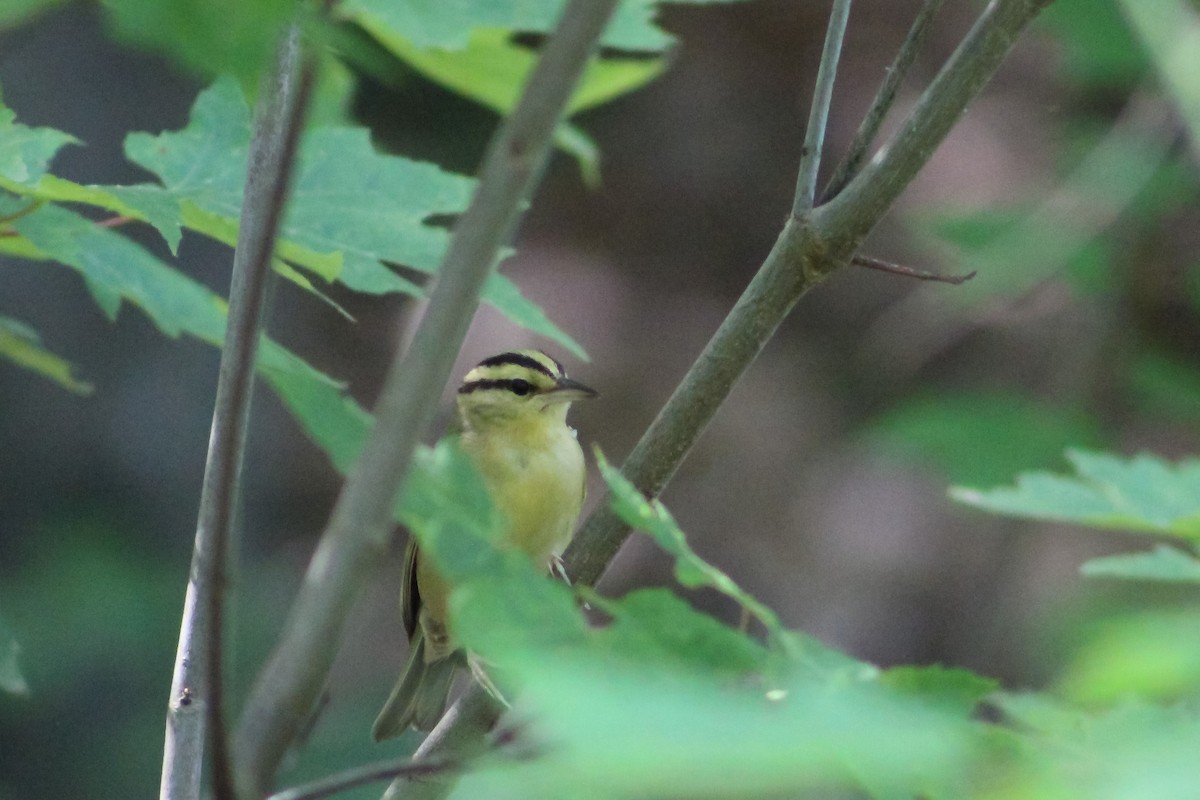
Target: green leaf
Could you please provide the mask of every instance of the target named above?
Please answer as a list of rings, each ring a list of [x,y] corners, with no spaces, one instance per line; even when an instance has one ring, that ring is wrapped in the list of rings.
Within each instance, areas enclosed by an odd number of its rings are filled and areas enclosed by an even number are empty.
[[[1086,705],[1109,704],[1129,695],[1145,699],[1170,701],[1195,695],[1200,688],[1200,637],[1195,636],[1200,627],[1200,609],[1184,608],[1177,610],[1131,614],[1095,624],[1064,670],[1059,682],[1060,691],[1069,699]]]
[[[172,59],[195,74],[208,77],[231,73],[247,86],[256,86],[285,26],[296,12],[297,4],[294,0],[103,0],[106,22],[119,39]]]
[[[1166,417],[1188,423],[1200,423],[1200,373],[1190,361],[1153,348],[1141,347],[1133,354],[1134,360],[1126,375],[1131,392],[1137,397],[1138,405],[1151,415]]]
[[[420,293],[422,289],[381,262],[401,264],[429,274],[435,272],[450,238],[446,229],[427,222],[430,218],[459,213],[467,207],[475,183],[471,179],[447,173],[434,165],[376,153],[365,129],[330,127],[309,130],[301,144],[294,188],[281,229],[279,256],[328,280],[336,279],[355,291]],[[238,87],[230,80],[220,80],[198,97],[186,128],[157,135],[133,134],[126,139],[127,157],[158,176],[163,186],[91,187],[112,195],[143,218],[156,223],[171,241],[170,208],[174,205],[184,225],[230,244],[235,243],[250,135],[250,113]],[[515,322],[551,339],[579,355],[583,350],[503,277],[494,277],[486,286],[483,298]]]
[[[1107,249],[1094,242],[1123,212],[1135,208],[1142,197],[1161,190],[1162,175],[1173,171],[1169,136],[1148,137],[1124,125],[1112,125],[1100,138],[1089,134],[1081,155],[1048,198],[1037,207],[1021,207],[1005,210],[955,211],[915,221],[918,229],[924,229],[936,245],[952,244],[958,251],[956,258],[962,269],[978,271],[977,278],[941,296],[946,303],[963,310],[998,297],[1017,297],[1044,281],[1060,274],[1079,281],[1086,290],[1106,283],[1110,266]]]
[[[950,494],[955,500],[993,513],[1168,535],[1200,541],[1200,460],[1184,460],[1174,465],[1149,455],[1141,455],[1128,460],[1104,453],[1068,451],[1067,456],[1076,471],[1076,476],[1066,477],[1043,472],[1026,473],[1018,477],[1016,487],[985,491],[962,487],[951,488]]]
[[[543,569],[519,551],[498,545],[506,524],[492,505],[481,475],[451,437],[431,449],[420,448],[396,515],[420,541],[422,551],[454,587],[450,603],[451,619],[456,639],[469,650],[482,656],[492,668],[506,669],[540,648],[583,643],[587,626],[566,586],[545,577]]]
[[[337,470],[342,473],[348,472],[366,440],[372,423],[372,417],[336,385],[294,371],[265,369],[262,374],[294,416],[306,435],[326,453]]]
[[[1088,713],[1041,694],[997,694],[992,701],[1023,734],[1017,758],[1008,758],[1004,772],[994,776],[1005,790],[1001,797],[1091,798],[1102,799],[1188,797],[1200,781],[1200,762],[1194,756],[1200,744],[1200,716],[1186,703],[1161,708],[1129,698],[1101,713]]]
[[[396,31],[375,25],[372,32],[392,53],[428,79],[503,115],[512,110],[536,61],[536,52],[512,40],[512,31],[501,28],[476,28],[471,30],[464,47],[452,49],[440,46],[419,47]],[[654,79],[666,69],[666,57],[638,58],[603,56],[590,61],[565,111],[565,117],[610,101],[639,88]],[[582,132],[562,122],[555,133],[555,144],[577,158],[590,186],[598,183],[599,150]],[[365,14],[363,21],[369,24],[376,18]]]
[[[526,798],[633,798],[686,797],[703,798],[840,796],[835,787],[868,789],[883,797],[963,797],[965,770],[977,741],[969,724],[867,684],[832,686],[800,680],[769,700],[752,688],[719,685],[683,674],[648,676],[643,670],[587,659],[543,655],[526,666],[526,690],[517,701],[516,751],[532,746],[539,757],[501,761],[492,768],[463,777],[453,797]]]
[[[1117,555],[1093,559],[1082,565],[1081,572],[1087,576],[1163,582],[1193,583],[1200,584],[1200,560],[1193,555],[1167,545],[1160,545],[1150,552]]]
[[[648,500],[618,470],[611,466],[597,446],[594,452],[599,469],[612,494],[612,508],[624,522],[634,529],[646,533],[665,551],[675,558],[675,577],[682,585],[692,588],[707,587],[715,590],[735,601],[758,620],[779,644],[786,642],[785,630],[774,612],[744,591],[725,573],[704,561],[687,544],[685,536],[666,507],[656,499]]]
[[[339,10],[386,45],[396,38],[402,38],[416,47],[460,50],[469,46],[471,31],[486,28],[547,34],[553,29],[564,5],[564,0],[491,0],[487,2],[472,2],[465,0],[449,3],[406,2],[398,3],[387,0],[345,0]],[[670,45],[673,39],[652,24],[656,3],[648,0],[620,3],[602,39],[602,45],[620,50],[658,52]]]
[[[707,675],[722,680],[748,680],[751,675],[763,672],[770,657],[766,649],[749,637],[732,629],[713,618],[698,612],[666,589],[645,589],[629,593],[618,600],[610,600],[594,595],[589,596],[589,604],[609,615],[613,621],[595,634],[598,646],[644,667],[675,675],[684,671],[698,675]]]
[[[939,469],[952,483],[987,484],[1005,480],[1021,469],[1053,466],[1067,446],[1094,446],[1102,442],[1102,434],[1094,420],[1076,408],[1058,408],[1013,392],[934,393],[913,398],[876,420],[865,432],[867,439],[879,447],[905,455],[915,455]]]
[[[381,39],[392,52],[429,79],[502,114],[508,113],[515,105],[526,79],[536,62],[535,52],[513,41],[509,30],[501,28],[476,28],[470,31],[466,44],[463,48],[419,47],[400,35],[385,32]],[[657,77],[666,68],[663,58],[603,58],[590,62],[566,108],[565,116],[602,104],[642,86]]]
[[[1190,130],[1193,147],[1200,154],[1200,83],[1196,77],[1200,72],[1200,15],[1194,6],[1180,0],[1165,0],[1155,3],[1148,3],[1137,0],[1120,0],[1120,4],[1134,34],[1140,39],[1144,52],[1152,61],[1159,74],[1161,80]]]
[[[20,646],[2,617],[0,617],[0,691],[16,695],[24,696],[29,694],[29,687],[19,667]]]
[[[19,186],[31,186],[36,184],[46,172],[50,161],[62,146],[79,142],[72,135],[54,129],[43,127],[29,127],[15,122],[15,113],[0,104],[0,181]]]
[[[590,360],[582,346],[572,337],[553,323],[540,307],[522,295],[518,286],[505,276],[494,271],[489,277],[483,289],[482,296],[484,300],[499,310],[515,324],[555,342],[583,361]]]
[[[961,668],[949,668],[938,665],[926,666],[906,666],[894,667],[883,672],[880,677],[880,682],[906,696],[921,700],[932,706],[944,708],[964,717],[972,713],[983,699],[999,688],[998,682]]]
[[[16,27],[29,21],[38,14],[63,4],[66,0],[6,0],[0,7],[0,29]]]
[[[6,358],[14,363],[51,380],[71,392],[82,395],[91,393],[93,387],[88,383],[75,379],[72,375],[72,368],[69,362],[43,348],[36,331],[15,319],[0,315],[0,357]]]
[[[1121,16],[1118,0],[1056,0],[1043,11],[1037,23],[1053,31],[1063,45],[1062,62],[1069,77],[1086,86],[1098,86],[1128,87],[1137,82],[1147,69],[1147,60],[1136,44]]]

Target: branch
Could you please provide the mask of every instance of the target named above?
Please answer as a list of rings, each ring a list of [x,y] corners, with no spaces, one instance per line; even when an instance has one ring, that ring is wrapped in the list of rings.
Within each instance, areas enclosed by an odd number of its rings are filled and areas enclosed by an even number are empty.
[[[248,699],[236,737],[235,764],[239,789],[247,798],[266,795],[282,757],[320,691],[336,651],[347,614],[370,569],[387,547],[393,526],[392,511],[416,447],[430,425],[440,395],[500,246],[508,241],[527,198],[540,177],[548,157],[553,131],[615,5],[617,0],[571,0],[555,33],[548,39],[518,105],[490,143],[473,202],[460,220],[438,274],[426,313],[408,351],[394,358],[375,409],[375,425],[337,500],[277,646]]]
[[[316,800],[373,782],[395,778],[401,776],[414,779],[434,777],[461,769],[461,762],[454,760],[436,760],[432,759],[421,761],[406,758],[398,760],[383,761],[358,767],[296,787],[270,795],[266,800]]]
[[[852,265],[924,281],[940,282],[952,285],[960,285],[976,277],[976,271],[961,275],[943,275],[914,268],[863,255],[855,255],[851,260]]]
[[[974,98],[996,71],[1022,30],[1051,0],[992,0],[947,62],[921,96],[902,127],[882,150],[838,195],[823,206],[821,226],[832,237],[852,243],[861,242],[928,160]]]
[[[793,216],[799,216],[812,209],[815,199],[816,186],[835,78],[852,0],[835,0],[829,20],[802,150],[792,210]]]
[[[822,195],[822,203],[839,193],[859,169],[870,145],[876,136],[894,101],[897,91],[929,33],[931,22],[945,0],[925,0],[923,7],[918,13],[896,57],[888,69],[885,78],[852,141],[845,156],[835,169]]]
[[[311,77],[296,82],[295,75],[300,58],[299,31],[293,26],[281,42],[272,78],[264,90],[251,146],[238,241],[233,264],[227,323],[220,365],[207,462],[203,480],[193,555],[169,702],[160,795],[165,800],[193,800],[199,796],[205,739],[213,754],[216,797],[233,797],[225,743],[221,691],[223,604],[227,571],[235,549],[231,540],[253,388],[254,365],[262,320],[271,292],[271,257],[286,195]]]

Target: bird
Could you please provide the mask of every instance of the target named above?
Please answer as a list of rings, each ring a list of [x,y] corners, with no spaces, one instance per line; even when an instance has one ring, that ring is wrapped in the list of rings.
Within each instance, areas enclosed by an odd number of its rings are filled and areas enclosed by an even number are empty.
[[[466,374],[456,393],[456,415],[449,434],[478,469],[493,504],[508,521],[507,540],[537,564],[552,564],[570,541],[585,497],[586,465],[575,431],[566,424],[570,403],[596,397],[598,392],[568,377],[561,363],[540,350],[526,349],[499,353],[480,362]],[[376,742],[399,735],[410,729],[431,730],[443,714],[456,669],[466,662],[447,624],[447,605],[450,587],[423,555],[411,535],[404,556],[400,596],[400,616],[410,644],[408,657],[392,691],[371,729]]]

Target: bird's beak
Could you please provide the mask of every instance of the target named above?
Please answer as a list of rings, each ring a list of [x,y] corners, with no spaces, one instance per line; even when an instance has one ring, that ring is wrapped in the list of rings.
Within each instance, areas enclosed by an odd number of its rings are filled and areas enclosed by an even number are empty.
[[[571,402],[579,400],[594,398],[598,396],[598,392],[578,382],[568,378],[559,378],[556,386],[544,395],[546,399],[555,402]]]

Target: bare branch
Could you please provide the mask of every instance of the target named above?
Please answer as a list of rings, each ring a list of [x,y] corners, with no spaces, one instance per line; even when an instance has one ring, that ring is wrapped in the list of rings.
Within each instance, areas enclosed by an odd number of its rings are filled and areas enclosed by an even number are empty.
[[[845,156],[835,169],[823,193],[821,202],[825,202],[841,191],[858,170],[894,101],[899,87],[924,43],[930,30],[930,23],[945,0],[926,0],[915,19],[896,57],[888,68],[885,78],[852,141]]]
[[[792,210],[793,216],[799,216],[811,210],[814,204],[817,180],[824,142],[836,73],[852,0],[835,0],[829,20],[802,149]]]
[[[234,794],[225,741],[221,689],[224,592],[233,552],[234,520],[254,382],[254,366],[262,321],[271,293],[271,258],[287,192],[311,77],[296,79],[300,59],[299,27],[292,26],[281,43],[273,73],[264,91],[252,140],[237,247],[234,256],[227,323],[221,361],[192,562],[169,705],[160,797],[166,800],[192,800],[199,797],[205,742],[212,750],[214,789],[217,798],[232,798]]]
[[[441,760],[431,759],[419,761],[407,758],[397,760],[383,761],[358,767],[315,781],[270,795],[266,800],[318,800],[369,783],[396,778],[402,776],[411,779],[425,779],[459,771],[462,765],[458,760]]]

